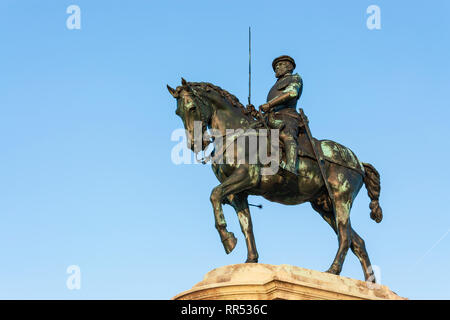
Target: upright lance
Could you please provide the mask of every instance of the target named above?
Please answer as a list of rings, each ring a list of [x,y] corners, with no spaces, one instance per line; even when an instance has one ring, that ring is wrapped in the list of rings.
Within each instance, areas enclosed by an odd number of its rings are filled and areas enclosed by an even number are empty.
[[[249,88],[248,101],[248,105],[251,105],[251,27],[249,26],[249,67]],[[265,118],[262,113],[260,109],[259,111],[259,115],[260,119],[264,125],[267,130],[269,129],[266,122]]]
[[[249,25],[249,91],[248,100],[248,104],[251,105],[251,29]]]
[[[251,28],[249,25],[249,88],[248,101],[248,105],[251,105]],[[252,206],[257,207],[260,209],[264,208],[263,207],[260,203],[259,205],[251,204],[249,202],[249,206]]]

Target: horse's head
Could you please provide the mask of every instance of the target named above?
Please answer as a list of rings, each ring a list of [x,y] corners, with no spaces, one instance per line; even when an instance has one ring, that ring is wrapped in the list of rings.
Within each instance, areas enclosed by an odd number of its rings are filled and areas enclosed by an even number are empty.
[[[184,127],[186,131],[187,139],[187,147],[196,152],[203,150],[209,145],[209,139],[204,139],[206,130],[210,124],[211,118],[211,107],[208,103],[202,89],[191,84],[182,78],[181,83],[183,84],[174,89],[167,85],[167,87],[170,93],[177,101],[177,108],[175,113],[182,119]],[[200,129],[201,127],[201,136],[197,129],[194,133],[195,126]],[[199,138],[203,142],[199,145]],[[193,136],[195,132],[197,136]]]

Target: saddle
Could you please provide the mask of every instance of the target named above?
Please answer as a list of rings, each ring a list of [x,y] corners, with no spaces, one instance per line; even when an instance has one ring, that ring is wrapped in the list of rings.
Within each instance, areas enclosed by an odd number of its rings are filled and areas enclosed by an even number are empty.
[[[319,152],[319,157],[327,162],[336,164],[356,171],[363,176],[365,176],[364,167],[352,150],[336,142],[329,140],[320,140],[313,138],[313,142],[315,145],[315,149]],[[298,150],[298,157],[306,157],[315,160],[317,160],[312,147],[305,130],[303,124],[299,123],[299,133],[297,138]],[[281,159],[285,161],[284,147],[282,142],[280,139],[280,144],[282,151]]]
[[[298,134],[297,138],[298,150],[298,156],[307,157],[311,158],[315,160],[316,158],[310,142],[307,136],[304,125],[299,114],[296,112],[290,112],[283,115],[288,116],[297,120],[298,126]],[[282,152],[282,159],[285,160],[284,151],[284,145],[281,139],[279,141]],[[320,143],[317,139],[313,138],[313,142],[316,146],[316,150],[320,150]],[[271,113],[268,117],[272,116],[278,113]],[[306,119],[305,119],[308,124],[309,123],[308,119],[305,115]],[[279,127],[281,128],[276,128],[281,130],[284,127]],[[270,125],[272,123],[269,121]],[[274,127],[271,125],[272,129]]]
[[[315,160],[316,158],[310,142],[306,133],[302,127],[299,131],[300,131],[298,135],[297,141],[298,147],[298,156],[303,157],[307,157]],[[313,143],[315,144],[316,150],[321,150],[320,141],[315,138],[313,138]]]
[[[364,167],[352,150],[336,142],[329,140],[320,140],[313,138],[313,142],[319,154],[318,156],[327,162],[336,164],[356,171],[364,177],[365,173]],[[306,157],[313,160],[317,160],[312,147],[305,130],[304,125],[300,119],[298,122],[299,130],[297,138],[298,150],[298,157]],[[284,145],[280,138],[279,143],[281,152],[280,153],[280,160],[285,161],[285,154]],[[260,122],[256,124],[262,128],[262,123]],[[306,122],[309,122],[306,117]]]

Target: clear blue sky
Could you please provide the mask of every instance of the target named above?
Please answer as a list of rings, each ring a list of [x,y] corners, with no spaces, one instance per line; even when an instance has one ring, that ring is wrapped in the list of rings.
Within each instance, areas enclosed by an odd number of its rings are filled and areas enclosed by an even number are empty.
[[[181,75],[189,81],[207,81],[222,86],[246,102],[248,74],[247,29],[252,25],[253,55],[253,104],[261,104],[274,80],[270,62],[278,55],[289,54],[297,60],[297,71],[305,82],[300,104],[308,115],[312,132],[318,138],[333,139],[351,148],[362,161],[371,163],[381,172],[384,221],[378,225],[369,218],[368,195],[363,188],[352,209],[352,225],[365,240],[372,263],[381,268],[381,282],[402,296],[414,299],[450,299],[450,247],[449,172],[447,162],[450,157],[449,135],[450,43],[450,4],[447,0],[424,1],[284,1],[282,5],[271,1],[43,1],[2,0],[0,10],[0,298],[51,298],[74,299],[109,298],[168,299],[198,282],[212,268],[245,261],[247,249],[232,207],[224,207],[229,229],[240,239],[234,252],[226,256],[217,234],[208,195],[217,182],[209,166],[172,164],[171,151],[177,142],[170,141],[171,132],[183,125],[175,113],[175,102],[164,85],[178,86]],[[261,263],[289,264],[322,271],[329,268],[338,246],[334,231],[307,205],[287,207],[252,196],[251,203],[263,203],[264,210],[253,210],[254,229]],[[66,8],[73,3],[81,7],[81,30],[66,29]],[[366,29],[366,8],[373,3],[381,7],[381,30]],[[349,252],[341,275],[363,280],[362,270],[356,257]],[[66,289],[66,267],[77,264],[81,269],[81,290]]]

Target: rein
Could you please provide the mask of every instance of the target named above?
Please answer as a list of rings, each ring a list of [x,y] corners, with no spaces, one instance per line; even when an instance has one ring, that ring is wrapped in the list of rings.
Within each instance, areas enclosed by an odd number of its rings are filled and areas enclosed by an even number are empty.
[[[201,105],[198,109],[199,109],[200,116],[202,124],[202,134],[203,136],[203,132],[207,132],[209,137],[208,129],[207,131],[208,127],[209,120],[205,114]],[[193,94],[193,96],[199,100],[203,106],[207,106],[206,102],[205,101],[201,96],[197,94],[195,89],[191,87],[187,82],[186,84],[189,92]],[[205,158],[203,146],[203,138],[202,140],[202,151],[201,149],[202,154],[201,159],[198,159],[197,154],[199,153],[195,153],[195,160],[200,163],[205,164],[210,158],[210,156],[209,156]],[[210,139],[209,143],[208,144],[213,143],[214,142]]]
[[[208,132],[209,121],[208,117],[204,112],[202,106],[199,107],[200,116],[202,124],[202,131],[207,132],[209,137],[210,137]],[[216,154],[215,149],[213,149],[209,155],[205,157],[204,150],[202,147],[202,155],[199,160],[196,152],[195,159],[196,161],[203,164],[207,164]],[[207,104],[201,95],[197,94],[196,90],[186,83],[187,88],[188,86],[188,91],[192,93],[194,97],[198,99],[204,107],[208,105]],[[263,124],[266,129],[269,130],[265,118],[262,114],[260,109],[259,114],[260,116],[258,121],[251,124],[249,128],[254,128],[261,124]],[[221,147],[218,154],[222,154],[231,144],[233,144],[236,139],[243,135],[250,135],[244,132],[234,136],[233,139],[224,147],[224,143]],[[209,144],[215,142],[210,138]],[[221,136],[222,140],[227,135],[225,134]]]
[[[244,131],[245,132],[240,132],[237,134],[233,134],[231,141],[229,141],[226,145],[222,144],[221,148],[218,150],[218,154],[223,154],[224,151],[228,149],[228,147],[234,144],[235,140],[242,136],[249,136],[254,135],[259,136],[259,132],[253,132],[249,133]],[[215,149],[206,157],[203,156],[201,160],[195,159],[198,161],[202,163],[202,164],[206,164],[209,161],[216,155]],[[249,125],[251,126],[247,129],[253,129],[259,125],[261,125],[263,121],[259,121]],[[227,134],[225,134],[220,136],[223,142],[224,137],[227,137]],[[267,129],[267,124],[266,127]],[[225,139],[228,140],[230,139]]]

